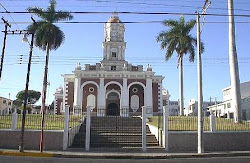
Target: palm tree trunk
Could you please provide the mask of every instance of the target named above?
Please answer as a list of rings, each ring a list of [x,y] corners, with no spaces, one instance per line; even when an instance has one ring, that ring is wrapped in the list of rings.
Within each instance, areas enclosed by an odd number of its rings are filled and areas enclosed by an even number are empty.
[[[233,0],[228,0],[228,6],[229,24],[229,56],[230,74],[231,87],[231,91],[230,93],[232,98],[232,102],[231,106],[234,111],[234,122],[236,123],[240,123],[241,121],[241,102],[240,85],[239,72],[237,55],[235,39],[235,32],[234,13]]]
[[[49,43],[47,43],[46,50],[45,64],[44,73],[43,83],[42,94],[42,104],[41,108],[42,114],[41,129],[40,142],[40,152],[43,152],[43,138],[44,122],[44,117],[46,109],[45,103],[46,99],[47,85],[47,76],[48,70],[49,54]]]
[[[182,116],[184,115],[183,108],[184,108],[183,104],[184,106],[183,91],[183,59],[181,56],[179,59],[179,64],[178,62],[179,66],[178,65],[179,69],[179,99],[180,115]]]

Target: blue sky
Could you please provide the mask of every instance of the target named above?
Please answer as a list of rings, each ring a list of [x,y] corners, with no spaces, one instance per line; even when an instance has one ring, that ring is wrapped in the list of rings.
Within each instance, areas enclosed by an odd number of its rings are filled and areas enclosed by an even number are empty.
[[[49,105],[53,100],[53,94],[58,86],[63,85],[63,79],[60,74],[68,74],[73,72],[76,62],[80,62],[82,66],[87,63],[94,63],[99,62],[102,58],[102,41],[104,40],[103,23],[82,23],[74,24],[56,23],[64,32],[66,37],[64,44],[58,50],[50,52],[49,77],[48,95],[47,102]],[[156,37],[159,32],[166,29],[161,23],[131,23],[126,25],[125,40],[127,43],[126,58],[130,63],[144,65],[151,64],[156,74],[165,76],[163,84],[165,88],[169,90],[172,100],[178,100],[178,74],[176,53],[168,63],[164,62],[165,52],[160,49],[160,45],[156,41]],[[230,85],[230,76],[228,60],[228,16],[206,16],[205,23],[201,37],[205,45],[205,51],[202,56],[203,60],[203,92],[204,100],[208,101],[210,96],[221,101],[222,97],[221,90]],[[57,10],[79,11],[88,12],[98,11],[111,12],[115,11],[120,12],[126,11],[137,12],[157,12],[180,13],[189,13],[193,14],[203,6],[204,0],[162,0],[145,0],[143,1],[135,0],[57,0]],[[29,49],[29,44],[21,42],[22,36],[16,35],[8,35],[7,38],[4,64],[2,78],[0,82],[0,96],[8,97],[10,92],[10,98],[14,100],[17,93],[25,88],[25,82]],[[239,60],[240,76],[241,83],[250,80],[249,68],[250,58],[249,52],[250,36],[250,17],[235,17],[236,25],[236,35],[237,51]],[[188,56],[184,57],[184,92],[185,104],[191,98],[197,99],[197,63],[188,63]],[[41,91],[44,63],[44,56],[45,52],[37,48],[34,48],[33,61],[30,78],[30,89]],[[28,7],[38,6],[44,8],[49,4],[49,0],[21,0],[17,1],[13,0],[2,0],[0,3],[9,11],[24,11]],[[180,15],[149,15],[119,14],[120,19],[124,22],[134,22],[161,21],[165,19],[179,19]],[[31,14],[10,14],[2,13],[1,15],[12,24],[11,30],[25,29],[31,21],[30,18]],[[111,14],[74,14],[74,21],[79,22],[104,22],[108,20]],[[207,12],[211,14],[227,14],[227,0],[215,0]],[[247,0],[239,0],[235,2],[235,14],[239,14],[250,15],[250,2]],[[0,35],[0,45],[3,45],[3,32]],[[195,16],[185,16],[186,20],[195,19]],[[191,33],[196,37],[196,26]],[[4,26],[1,22],[0,27],[4,31]],[[6,11],[0,6],[0,12]],[[24,56],[20,63],[20,55]],[[35,15],[34,19],[39,20]]]

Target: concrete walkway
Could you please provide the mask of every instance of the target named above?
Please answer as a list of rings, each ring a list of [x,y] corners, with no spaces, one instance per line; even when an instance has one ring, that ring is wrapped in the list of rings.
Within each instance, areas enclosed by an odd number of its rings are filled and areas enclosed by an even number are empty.
[[[158,150],[147,150],[147,152],[143,152],[138,150],[133,150],[130,152],[118,151],[120,152],[114,151],[96,150],[95,151],[85,152],[84,149],[71,149],[67,151],[46,151],[42,153],[38,151],[30,150],[25,150],[25,152],[21,153],[17,150],[0,149],[0,155],[17,156],[43,157],[53,157],[74,158],[90,158],[103,159],[107,158],[120,159],[163,159],[184,158],[194,158],[215,157],[227,157],[246,156],[250,156],[250,151],[241,151],[219,152],[208,152],[200,154],[194,152],[188,153],[168,153]]]

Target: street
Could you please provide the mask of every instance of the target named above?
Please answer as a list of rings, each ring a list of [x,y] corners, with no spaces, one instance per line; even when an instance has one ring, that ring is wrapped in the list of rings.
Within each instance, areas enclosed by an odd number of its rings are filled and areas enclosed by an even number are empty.
[[[100,163],[98,162],[105,163],[118,163],[116,162],[123,163],[134,163],[132,162],[141,163],[149,163],[153,162],[166,163],[201,163],[199,162],[206,163],[249,163],[250,161],[250,156],[240,157],[225,157],[205,158],[191,158],[171,159],[99,159],[79,158],[56,158],[54,157],[50,158],[46,157],[46,158],[33,157],[7,156],[0,156],[0,163],[17,163],[15,162],[22,163],[35,163],[33,162],[40,163],[45,163],[43,162],[50,163],[59,163],[57,162],[64,163],[70,163],[68,162],[77,163]]]

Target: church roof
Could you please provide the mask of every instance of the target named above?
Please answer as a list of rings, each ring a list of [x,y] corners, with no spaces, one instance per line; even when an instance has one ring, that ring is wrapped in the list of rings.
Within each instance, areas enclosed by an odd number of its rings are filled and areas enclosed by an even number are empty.
[[[118,16],[111,16],[109,20],[108,19],[107,23],[122,23],[122,22],[119,18]]]

